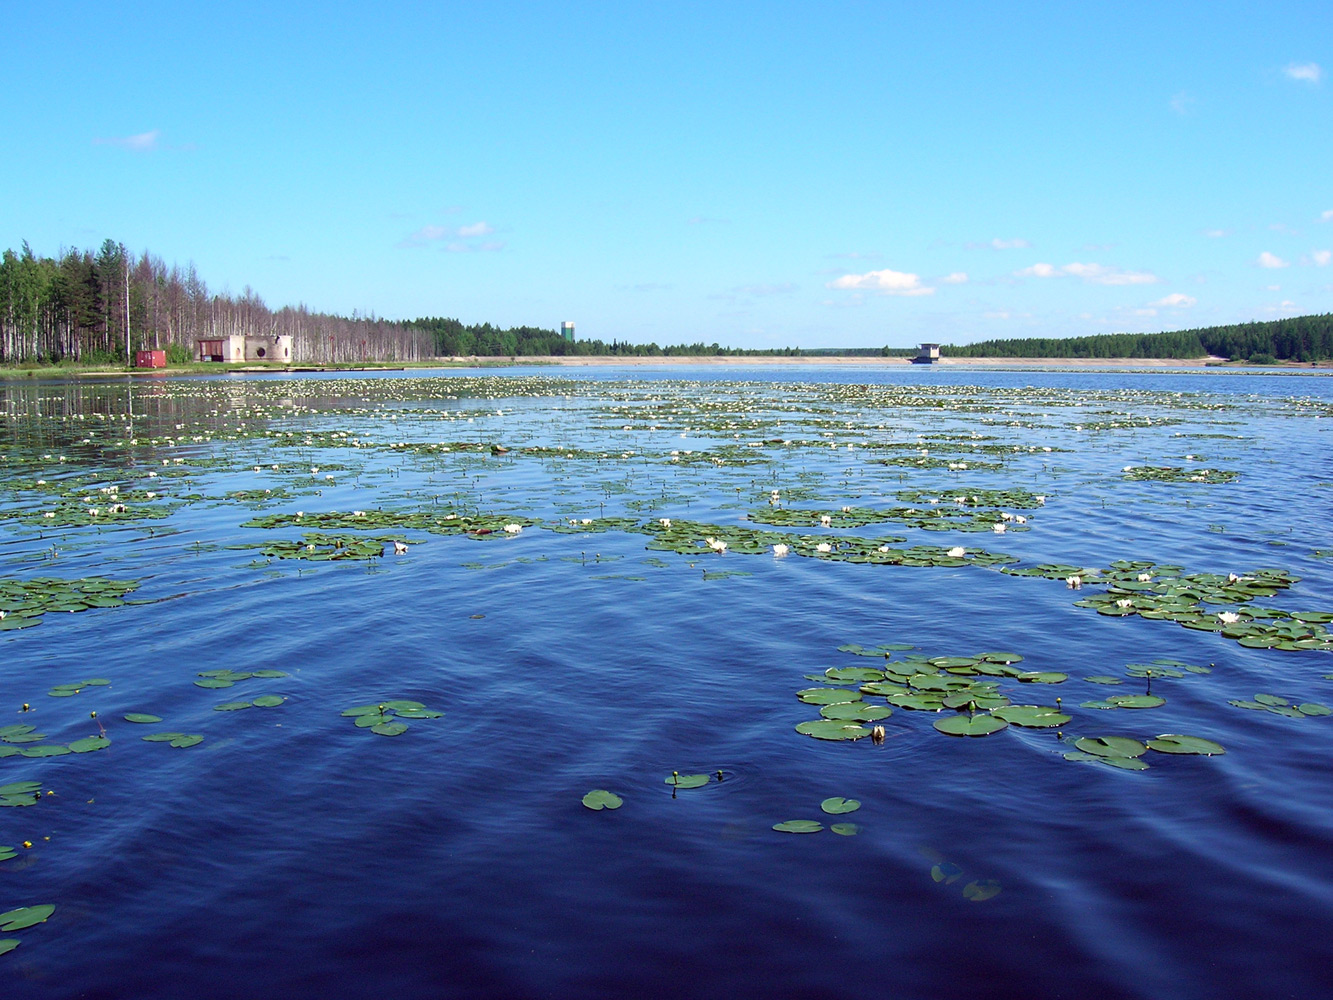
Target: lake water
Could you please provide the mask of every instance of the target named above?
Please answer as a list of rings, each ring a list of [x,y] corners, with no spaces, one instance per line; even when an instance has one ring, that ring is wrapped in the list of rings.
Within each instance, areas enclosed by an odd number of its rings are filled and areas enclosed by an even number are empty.
[[[797,368],[533,370],[0,383],[0,608],[0,786],[22,782],[0,825],[1,911],[54,904],[49,920],[0,935],[21,944],[0,958],[3,997],[961,997],[1237,998],[1328,995],[1333,936],[1333,674],[1325,621],[1333,619],[1333,381],[1326,377],[1190,372],[1024,372]],[[1005,699],[1069,716],[1053,726],[1012,725],[986,736],[947,736],[934,723],[995,718]],[[863,706],[878,709],[850,739],[811,739],[796,725]],[[1198,737],[1226,749],[1209,756],[1143,748],[1164,733]],[[595,788],[624,802],[615,810],[584,807]],[[791,819],[818,822],[811,835],[774,830]],[[672,788],[671,774],[707,776],[701,788]],[[858,800],[855,812],[825,813],[831,796]]]

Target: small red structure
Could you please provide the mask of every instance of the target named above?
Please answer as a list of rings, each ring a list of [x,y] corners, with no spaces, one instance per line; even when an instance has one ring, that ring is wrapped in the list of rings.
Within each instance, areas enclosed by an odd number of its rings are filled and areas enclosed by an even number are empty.
[[[138,350],[136,354],[135,366],[139,368],[166,368],[166,352],[162,350]]]

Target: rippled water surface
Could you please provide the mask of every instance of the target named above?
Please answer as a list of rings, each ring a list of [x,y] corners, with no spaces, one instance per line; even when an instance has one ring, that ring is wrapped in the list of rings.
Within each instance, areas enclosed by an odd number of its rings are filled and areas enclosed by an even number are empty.
[[[0,820],[0,911],[54,904],[48,921],[1,934],[0,990],[6,998],[792,996],[1197,998],[1325,995],[1333,956],[1333,716],[1333,657],[1324,641],[1333,621],[1333,381],[1312,375],[793,369],[325,375],[0,383],[0,786],[22,783]],[[835,741],[795,730],[822,715],[807,690],[841,691],[893,713]],[[1069,716],[1057,725],[951,737],[935,723],[986,716],[1006,699]],[[1086,752],[1099,736],[1148,740],[1178,733],[1221,744],[1221,755]],[[877,670],[911,696],[968,693],[964,705],[905,707],[830,668]],[[355,714],[397,700],[408,728],[358,726]],[[581,801],[594,788],[612,791],[624,805],[594,812]],[[829,816],[820,803],[836,795],[860,801],[857,811]],[[774,831],[787,820],[817,820],[813,835]],[[1148,708],[1106,707],[1118,696],[1151,695]],[[672,772],[711,779],[673,794]],[[179,747],[144,735],[202,736]]]

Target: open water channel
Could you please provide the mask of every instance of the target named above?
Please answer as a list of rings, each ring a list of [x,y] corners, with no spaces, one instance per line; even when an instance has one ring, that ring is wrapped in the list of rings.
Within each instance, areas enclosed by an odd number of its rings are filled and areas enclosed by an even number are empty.
[[[1333,379],[1313,375],[806,369],[569,370],[0,382],[0,943],[0,995],[17,998],[792,996],[1202,998],[1326,996],[1333,959],[1333,441]]]

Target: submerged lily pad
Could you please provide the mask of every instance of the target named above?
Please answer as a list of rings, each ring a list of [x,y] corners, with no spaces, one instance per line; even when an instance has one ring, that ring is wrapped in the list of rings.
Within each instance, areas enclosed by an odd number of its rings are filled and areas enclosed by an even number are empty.
[[[992,878],[973,881],[963,888],[964,897],[974,902],[980,902],[993,898],[1001,892],[1002,888],[1000,883]]]
[[[951,884],[963,875],[963,869],[955,863],[945,861],[932,866],[931,873],[932,880],[938,883]]]
[[[582,798],[582,804],[589,809],[596,811],[605,809],[612,810],[620,808],[623,803],[622,799],[613,793],[602,789],[595,789],[585,794]]]

